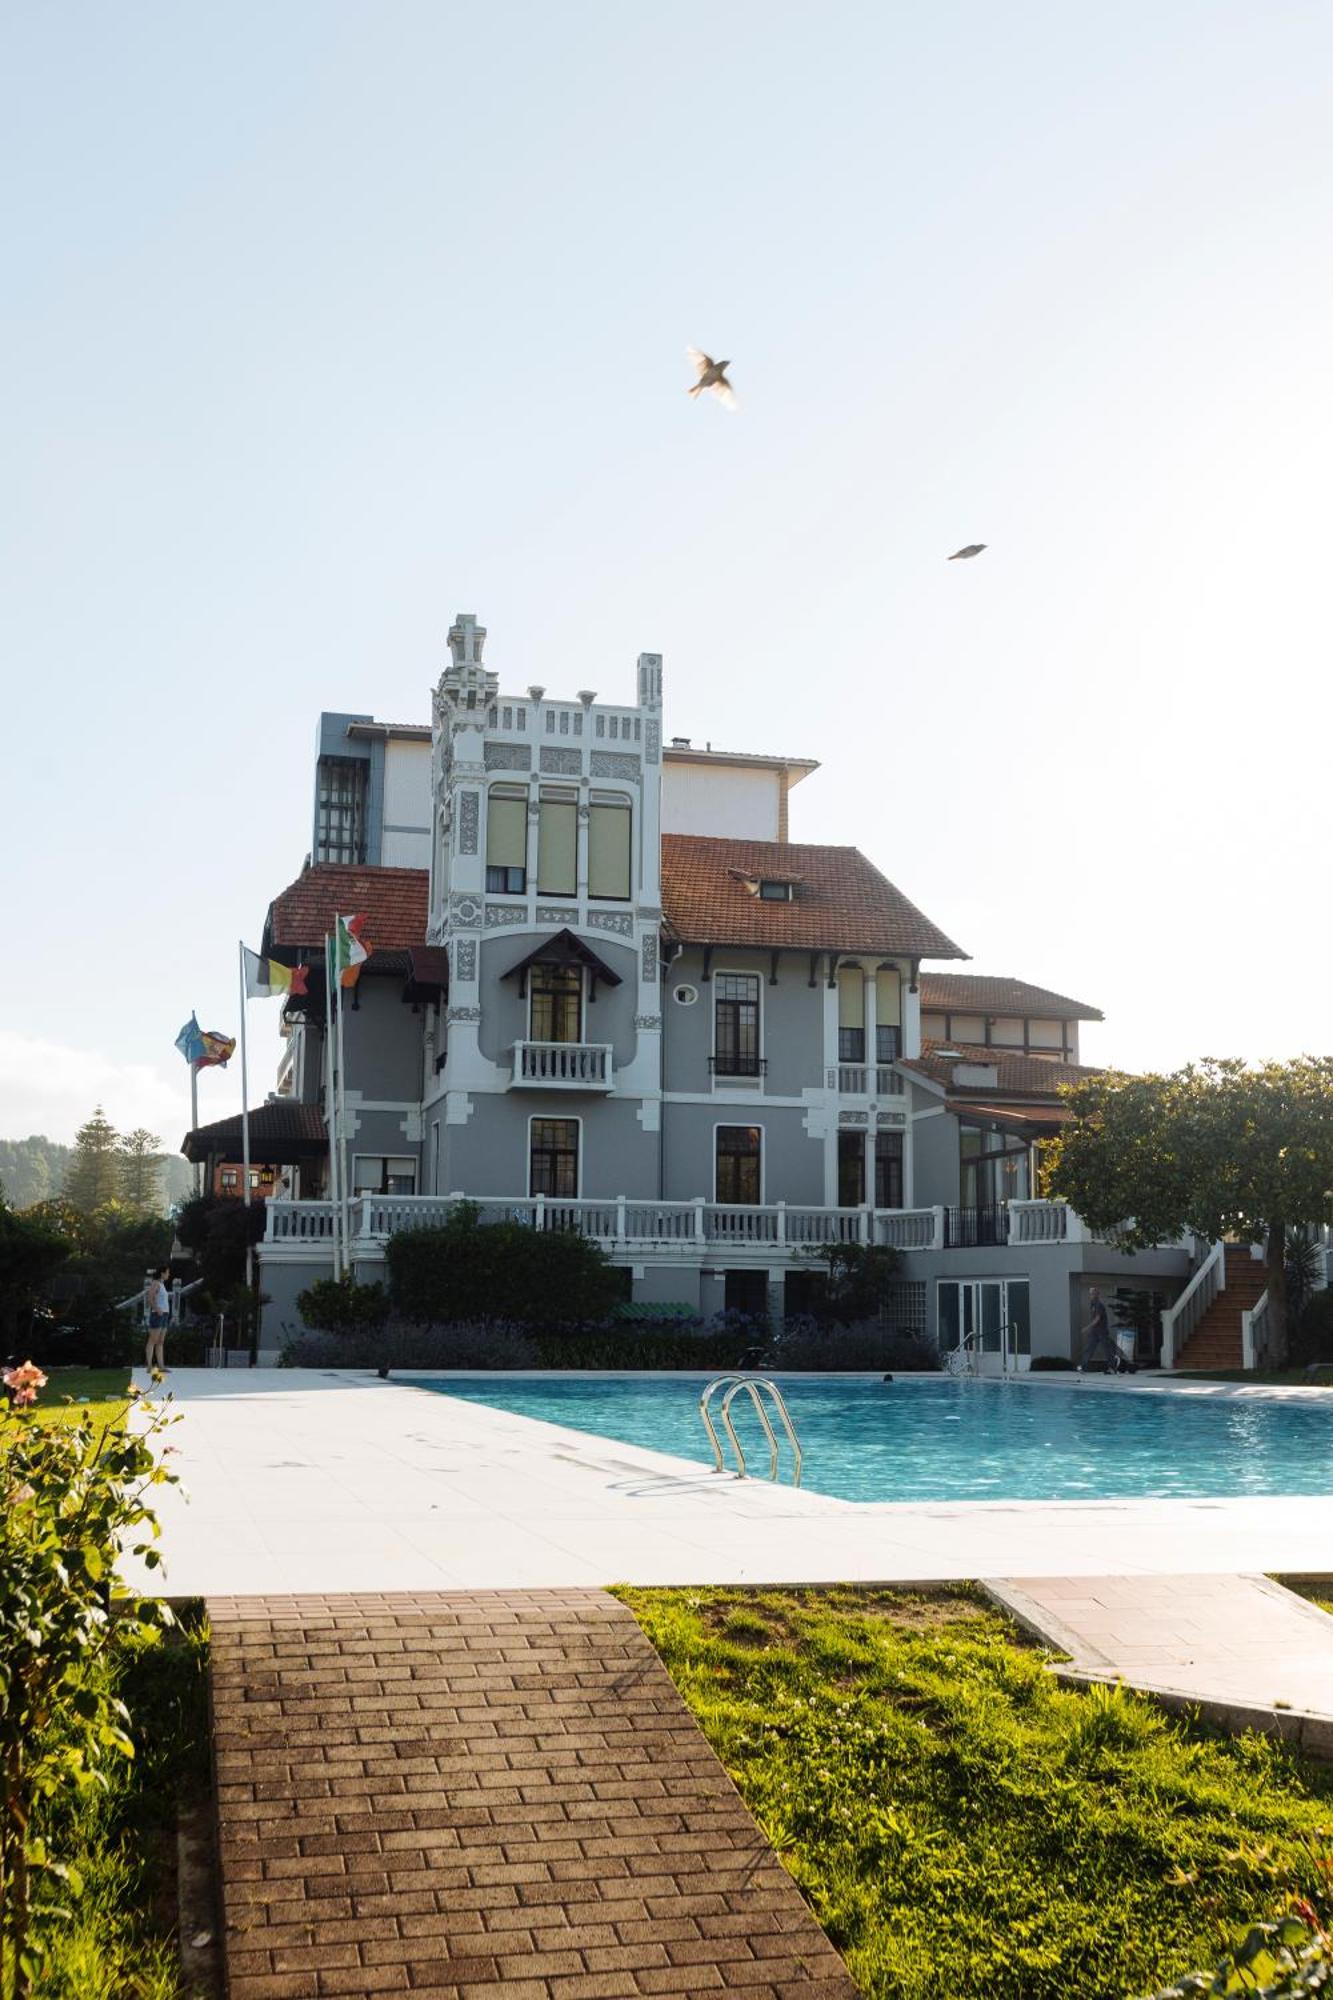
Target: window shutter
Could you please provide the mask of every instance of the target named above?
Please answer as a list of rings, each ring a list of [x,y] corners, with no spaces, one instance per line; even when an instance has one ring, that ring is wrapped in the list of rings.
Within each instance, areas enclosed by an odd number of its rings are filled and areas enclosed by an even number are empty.
[[[837,977],[838,985],[838,1020],[840,1028],[860,1029],[864,1027],[864,973],[860,967],[839,968]]]
[[[526,867],[527,810],[525,800],[492,793],[488,801],[486,860],[489,867]]]
[[[897,969],[881,969],[876,972],[876,1008],[877,1024],[881,1026],[901,1026],[901,980]]]
[[[574,895],[577,889],[577,805],[572,802],[542,799],[540,805],[537,885],[539,893]]]
[[[589,838],[589,893],[592,897],[628,900],[631,893],[631,814],[627,807],[593,804],[590,813]]]

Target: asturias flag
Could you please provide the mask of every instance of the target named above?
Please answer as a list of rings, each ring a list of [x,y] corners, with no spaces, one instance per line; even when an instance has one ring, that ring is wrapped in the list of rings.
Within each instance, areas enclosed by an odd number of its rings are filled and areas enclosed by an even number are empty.
[[[307,970],[304,966],[288,967],[275,960],[264,958],[242,946],[245,990],[246,997],[268,997],[280,993],[289,997],[301,996],[307,993]]]
[[[361,929],[365,921],[364,915],[356,914],[349,916],[337,916],[333,945],[334,967],[339,984],[347,989],[356,985],[362,966],[371,954],[372,947],[361,937]]]
[[[190,1019],[180,1031],[175,1041],[175,1046],[188,1063],[194,1064],[204,1055],[205,1049],[203,1033],[198,1026],[196,1014],[192,1013]]]

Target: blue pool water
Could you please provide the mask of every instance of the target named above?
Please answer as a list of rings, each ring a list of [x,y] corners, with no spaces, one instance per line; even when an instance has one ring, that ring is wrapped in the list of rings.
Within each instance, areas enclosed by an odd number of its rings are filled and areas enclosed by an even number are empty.
[[[811,1490],[853,1501],[1082,1500],[1122,1497],[1198,1497],[1333,1493],[1333,1408],[1322,1399],[1210,1396],[1194,1392],[1106,1393],[1090,1385],[930,1379],[884,1384],[877,1378],[788,1377],[780,1381],[805,1453],[804,1485]],[[711,1455],[698,1413],[700,1379],[495,1375],[421,1382],[419,1386],[498,1409],[711,1464]],[[738,1397],[732,1413],[752,1471],[766,1473],[769,1454],[753,1414]]]

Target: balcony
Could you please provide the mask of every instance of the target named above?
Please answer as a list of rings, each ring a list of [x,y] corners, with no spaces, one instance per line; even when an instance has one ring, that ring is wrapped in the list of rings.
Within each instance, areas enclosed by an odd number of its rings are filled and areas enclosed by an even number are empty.
[[[894,1068],[886,1064],[869,1065],[840,1062],[837,1068],[839,1095],[880,1099],[903,1096],[905,1092],[904,1080]]]
[[[606,1092],[612,1090],[614,1081],[613,1052],[611,1045],[570,1042],[518,1041],[514,1046],[511,1087],[580,1091]]]
[[[716,1080],[755,1080],[763,1077],[767,1070],[767,1059],[746,1053],[725,1056],[709,1056],[709,1072]]]

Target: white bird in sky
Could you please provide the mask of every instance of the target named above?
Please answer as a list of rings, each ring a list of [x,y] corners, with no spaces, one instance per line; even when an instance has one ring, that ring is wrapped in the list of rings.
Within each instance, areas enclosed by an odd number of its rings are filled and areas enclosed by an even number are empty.
[[[737,406],[733,390],[724,373],[731,363],[727,360],[714,361],[710,356],[694,347],[687,347],[687,354],[697,370],[698,380],[686,391],[691,398],[697,398],[704,389],[710,390],[727,407],[733,410]]]
[[[982,544],[970,544],[961,548],[948,558],[950,561],[973,558],[983,552],[988,545]]]

